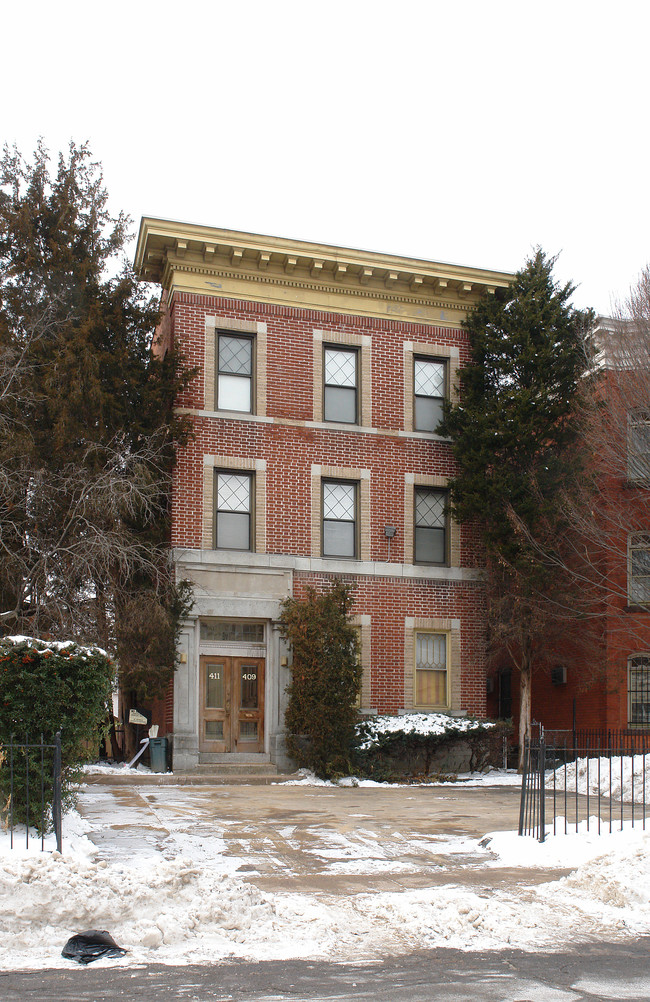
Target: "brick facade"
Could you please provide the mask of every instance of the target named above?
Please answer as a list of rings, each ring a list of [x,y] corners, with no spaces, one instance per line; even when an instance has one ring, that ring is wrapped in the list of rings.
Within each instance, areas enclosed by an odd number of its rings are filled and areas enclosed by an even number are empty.
[[[416,560],[417,539],[442,538],[441,531],[417,528],[416,500],[439,499],[454,466],[448,442],[433,433],[414,429],[414,360],[433,361],[446,371],[445,395],[455,395],[457,370],[468,358],[468,343],[459,319],[488,283],[505,284],[508,277],[471,273],[475,282],[439,278],[430,263],[400,261],[391,272],[391,259],[369,255],[341,264],[342,252],[300,244],[252,250],[237,251],[247,235],[229,234],[230,250],[221,231],[190,232],[185,241],[162,227],[155,271],[165,287],[164,344],[177,346],[199,373],[176,404],[193,417],[194,437],[180,452],[173,480],[172,545],[178,575],[195,583],[195,609],[181,640],[182,664],[175,681],[174,706],[175,759],[182,765],[209,759],[211,754],[253,751],[283,761],[282,719],[291,658],[275,627],[283,597],[303,595],[308,586],[321,590],[338,575],[353,584],[364,671],[361,704],[363,712],[396,713],[417,709],[486,715],[484,596],[480,578],[480,545],[473,527],[445,523],[445,556],[433,565]],[[257,747],[237,738],[237,724],[220,719],[209,725],[220,740],[207,741],[206,707],[207,677],[217,681],[247,656],[265,672],[265,716]],[[219,337],[233,338],[252,351],[251,406],[246,411],[219,408]],[[355,353],[356,420],[325,420],[325,351]],[[342,486],[357,507],[348,524],[355,552],[334,557],[324,555],[324,491]],[[246,496],[243,525],[250,525],[250,545],[246,549],[218,546],[218,510],[219,485],[229,485],[236,476]],[[416,687],[416,637],[432,634],[443,644],[445,661],[438,688]],[[204,291],[192,291],[212,243],[223,267],[206,271],[221,281],[203,281]],[[146,277],[147,248],[156,247],[151,221],[143,221],[137,261]],[[248,643],[239,624],[259,624],[260,635]],[[210,295],[209,286],[227,287],[228,294]],[[333,276],[322,286],[324,268]]]

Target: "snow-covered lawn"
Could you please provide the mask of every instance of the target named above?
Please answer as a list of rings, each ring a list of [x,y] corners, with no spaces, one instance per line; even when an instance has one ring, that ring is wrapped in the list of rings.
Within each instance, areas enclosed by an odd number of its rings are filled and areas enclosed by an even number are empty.
[[[313,958],[363,960],[440,945],[471,950],[515,948],[548,950],[586,941],[614,939],[650,933],[650,833],[637,828],[598,837],[595,832],[550,836],[544,844],[506,832],[491,832],[483,839],[440,837],[431,851],[447,857],[452,867],[460,857],[474,874],[520,867],[520,879],[497,881],[487,892],[485,882],[444,883],[440,862],[431,865],[431,886],[346,894],[271,892],[260,889],[236,868],[251,858],[234,858],[219,835],[198,838],[175,832],[175,851],[164,856],[155,847],[136,858],[102,857],[88,837],[93,827],[74,812],[66,817],[64,853],[17,850],[8,851],[6,834],[0,838],[0,937],[3,944],[0,965],[4,969],[71,966],[59,954],[68,937],[91,928],[106,929],[129,953],[121,960],[98,961],[98,965],[209,963],[232,957],[254,959]],[[391,863],[370,850],[366,859],[360,849],[369,820],[360,814],[349,863],[355,873],[380,873]],[[569,876],[544,881],[543,868],[571,868]],[[332,832],[332,852],[339,860],[348,854]],[[421,858],[427,846],[413,838],[411,851]],[[185,795],[178,787],[173,795],[180,803]],[[400,874],[397,858],[392,872]]]

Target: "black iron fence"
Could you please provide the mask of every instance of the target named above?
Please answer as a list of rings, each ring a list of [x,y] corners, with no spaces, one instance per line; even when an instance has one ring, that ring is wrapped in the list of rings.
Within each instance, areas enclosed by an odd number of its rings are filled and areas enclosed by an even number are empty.
[[[3,799],[6,799],[6,820],[12,849],[24,830],[25,844],[28,848],[34,829],[44,851],[46,834],[51,828],[55,837],[57,851],[62,852],[61,741],[60,732],[56,733],[53,743],[45,742],[42,734],[39,741],[31,741],[27,734],[23,742],[13,736],[10,741],[2,746],[2,761],[1,766]]]
[[[589,831],[610,832],[628,823],[645,827],[649,818],[650,782],[650,734],[625,731],[542,731],[537,739],[526,743],[520,802],[519,835],[533,835],[543,842],[547,834],[576,830],[583,826]]]
[[[538,740],[543,740],[547,745],[557,749],[578,750],[589,751],[590,757],[599,754],[629,755],[650,752],[650,731],[637,731],[621,728],[615,729],[580,728],[560,730],[542,729],[537,724],[535,729],[540,730]]]

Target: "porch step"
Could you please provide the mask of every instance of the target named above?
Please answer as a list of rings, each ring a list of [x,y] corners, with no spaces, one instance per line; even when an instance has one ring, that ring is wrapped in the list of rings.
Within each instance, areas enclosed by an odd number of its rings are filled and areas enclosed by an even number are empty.
[[[199,753],[199,769],[205,766],[220,765],[226,766],[243,764],[256,766],[271,763],[270,755],[263,753]]]
[[[201,763],[193,769],[189,769],[174,773],[175,780],[181,784],[220,785],[234,784],[251,785],[260,785],[269,784],[281,780],[281,775],[275,765],[269,762],[257,762],[253,763]]]
[[[264,753],[204,753],[199,755],[199,762],[197,766],[177,772],[177,776],[183,775],[186,782],[211,783],[223,784],[230,783],[269,783],[278,779],[278,769],[271,761],[269,755]]]

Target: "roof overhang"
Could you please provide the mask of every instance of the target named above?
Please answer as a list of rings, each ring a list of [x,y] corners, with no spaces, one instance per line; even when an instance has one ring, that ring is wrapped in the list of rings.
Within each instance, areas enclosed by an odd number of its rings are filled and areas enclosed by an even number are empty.
[[[302,241],[254,234],[143,216],[140,227],[134,264],[136,272],[142,280],[161,284],[168,292],[181,291],[316,307],[347,312],[385,315],[387,304],[403,305],[404,309],[388,310],[409,319],[421,319],[425,322],[453,320],[443,314],[445,309],[464,315],[483,296],[510,284],[513,274]],[[443,317],[435,316],[442,309]]]

